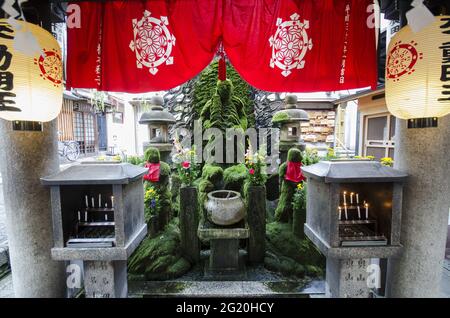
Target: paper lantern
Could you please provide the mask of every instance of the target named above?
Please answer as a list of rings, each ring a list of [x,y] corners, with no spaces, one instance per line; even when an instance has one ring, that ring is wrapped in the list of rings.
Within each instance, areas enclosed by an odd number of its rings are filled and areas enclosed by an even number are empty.
[[[434,22],[417,33],[413,32],[409,26],[404,27],[394,36],[389,45],[386,69],[386,100],[389,111],[398,118],[406,119],[429,118],[438,118],[450,113],[450,16],[437,16]]]
[[[34,121],[45,122],[56,118],[62,108],[63,88],[63,66],[61,56],[61,50],[57,41],[50,33],[38,26],[27,22],[10,19],[0,19],[0,118],[12,121]]]

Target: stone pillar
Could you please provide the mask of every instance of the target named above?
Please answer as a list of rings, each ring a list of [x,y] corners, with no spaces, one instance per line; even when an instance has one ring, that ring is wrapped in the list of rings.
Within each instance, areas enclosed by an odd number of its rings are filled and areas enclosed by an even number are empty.
[[[367,268],[370,264],[370,259],[343,259],[327,258],[326,271],[326,296],[330,298],[369,298],[371,291],[367,283]]]
[[[211,253],[210,260],[209,269],[213,271],[239,271],[239,239],[231,239],[212,239],[210,243],[211,245]]]
[[[57,149],[56,120],[43,124],[43,132],[19,131],[12,131],[12,122],[0,120],[0,150],[7,229],[13,284],[16,297],[65,297],[65,278],[64,263],[51,260],[50,250],[53,246],[52,221],[50,198],[50,189],[41,185],[39,178],[53,174],[59,171],[59,161]]]
[[[247,220],[250,232],[248,242],[249,242],[248,247],[249,262],[255,264],[264,262],[265,252],[266,216],[266,190],[264,186],[250,186],[247,194],[248,200],[247,204],[248,204]]]
[[[192,262],[196,263],[199,262],[200,256],[200,243],[197,235],[199,220],[199,214],[197,191],[196,187],[180,187],[180,221],[181,243],[181,247],[183,255]]]
[[[401,242],[404,247],[403,254],[397,259],[390,259],[388,269],[388,288],[387,295],[391,297],[439,297],[439,291],[440,287],[447,232],[448,216],[450,204],[450,163],[448,151],[450,147],[450,115],[440,119],[438,128],[408,129],[406,120],[397,120],[396,135],[395,168],[405,172],[410,176],[404,187],[401,233]]]
[[[127,261],[84,261],[84,283],[86,295],[87,298],[126,298],[128,293],[127,286]]]

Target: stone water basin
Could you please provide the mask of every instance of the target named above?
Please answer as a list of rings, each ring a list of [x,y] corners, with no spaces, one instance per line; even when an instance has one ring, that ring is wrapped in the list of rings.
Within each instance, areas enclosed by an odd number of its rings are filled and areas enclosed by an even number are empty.
[[[208,219],[212,222],[217,225],[223,226],[227,226],[235,224],[241,221],[245,216],[245,207],[244,202],[241,197],[240,193],[234,191],[224,190],[219,190],[208,193],[208,198],[205,204],[205,208],[207,212]]]

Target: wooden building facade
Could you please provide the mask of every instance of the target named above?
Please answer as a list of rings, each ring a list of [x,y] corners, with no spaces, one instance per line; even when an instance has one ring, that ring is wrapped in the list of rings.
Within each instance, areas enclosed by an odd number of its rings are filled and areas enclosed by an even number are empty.
[[[98,144],[98,138],[97,115],[94,108],[87,100],[64,95],[62,110],[57,119],[58,123],[58,129],[59,141],[77,141],[80,146],[81,153],[87,155],[97,153],[99,149]]]

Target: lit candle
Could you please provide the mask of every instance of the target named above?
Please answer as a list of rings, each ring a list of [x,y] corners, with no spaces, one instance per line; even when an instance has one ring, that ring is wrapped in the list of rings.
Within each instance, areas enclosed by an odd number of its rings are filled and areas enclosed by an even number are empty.
[[[108,215],[109,214],[105,213],[105,221],[108,221]]]
[[[360,194],[356,193],[356,203],[359,204],[359,195]]]
[[[94,197],[91,198],[92,208],[96,207],[95,206],[95,202]]]
[[[346,220],[348,220],[348,215],[347,204],[344,204],[345,216]]]
[[[360,207],[361,206],[357,205],[358,214],[358,218],[361,219],[361,214]]]
[[[98,207],[101,208],[101,194],[99,194],[98,203]]]
[[[350,193],[350,203],[353,204],[353,199],[354,193],[352,193],[354,192]]]
[[[81,214],[79,210],[78,212],[78,221],[82,220],[81,219]]]
[[[89,206],[88,201],[88,197],[86,194],[85,199],[85,203],[87,208]]]
[[[342,218],[342,210],[341,206],[338,207],[339,213],[339,220],[343,219]]]
[[[114,196],[111,196],[111,207],[114,208]]]
[[[369,209],[369,204],[366,203],[365,205],[366,215],[366,219],[369,219],[369,211],[368,213]]]
[[[345,190],[343,193],[344,206],[346,203],[346,196],[347,192]]]
[[[108,208],[108,204],[106,202],[105,204],[105,208]]]
[[[85,211],[85,222],[87,222],[87,211]]]

